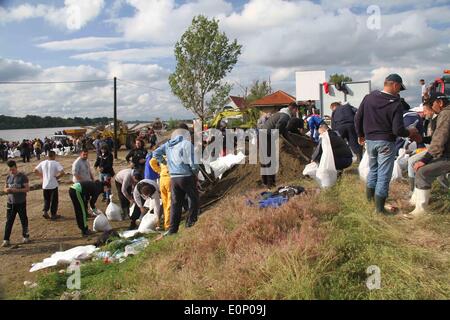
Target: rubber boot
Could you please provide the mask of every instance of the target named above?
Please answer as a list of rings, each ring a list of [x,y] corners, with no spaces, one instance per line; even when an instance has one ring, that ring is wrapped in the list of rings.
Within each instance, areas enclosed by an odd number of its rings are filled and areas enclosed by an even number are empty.
[[[426,213],[428,206],[431,194],[431,190],[416,189],[416,201],[415,206],[416,204],[415,210],[409,213],[414,216],[418,216],[423,214]]]
[[[370,202],[374,200],[375,194],[375,189],[374,189],[367,187],[366,188],[366,196],[368,201]]]
[[[386,198],[375,195],[375,200],[376,212],[379,213],[383,214],[387,214],[387,211],[385,209]]]

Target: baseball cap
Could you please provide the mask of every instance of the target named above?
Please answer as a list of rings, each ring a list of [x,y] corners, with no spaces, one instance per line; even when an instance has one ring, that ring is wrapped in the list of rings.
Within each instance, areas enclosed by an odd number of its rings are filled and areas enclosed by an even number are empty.
[[[442,93],[438,92],[433,92],[428,100],[429,103],[432,104],[437,100],[441,99],[447,101],[448,101],[449,97]]]
[[[384,80],[395,82],[401,84],[401,91],[407,90],[406,89],[406,88],[401,77],[397,74],[391,74]]]

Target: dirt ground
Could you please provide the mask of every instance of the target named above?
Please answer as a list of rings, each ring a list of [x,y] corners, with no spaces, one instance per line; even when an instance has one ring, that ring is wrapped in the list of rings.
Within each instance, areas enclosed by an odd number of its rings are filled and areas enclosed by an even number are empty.
[[[2,294],[7,298],[24,288],[24,281],[34,281],[40,272],[29,273],[32,263],[39,262],[48,257],[56,251],[67,250],[76,246],[94,244],[96,240],[96,235],[86,238],[82,238],[76,222],[71,201],[68,195],[68,190],[71,184],[72,175],[68,174],[62,180],[59,190],[59,213],[63,218],[57,221],[45,220],[42,216],[43,197],[41,189],[29,192],[27,198],[27,210],[29,221],[30,234],[32,242],[26,245],[22,244],[21,225],[18,216],[15,222],[11,238],[12,248],[0,248],[0,299]],[[27,173],[31,187],[35,188],[40,186],[40,178],[33,173],[34,167],[40,162],[33,158],[30,163],[25,164],[18,162],[19,171]],[[0,195],[0,232],[3,240],[4,229],[6,218],[6,195]],[[63,166],[67,174],[71,172],[71,165],[77,156],[57,157],[57,159]],[[127,166],[124,159],[126,151],[120,151],[119,158],[115,163],[115,171],[119,171]],[[6,164],[0,163],[0,178],[2,190],[8,171]],[[111,223],[114,228],[124,228],[128,227],[128,221]],[[107,207],[100,199],[97,204],[99,209],[104,211]],[[91,152],[89,156],[92,166],[95,160],[95,154]],[[89,223],[92,230],[92,218]],[[117,194],[114,189],[112,194]]]

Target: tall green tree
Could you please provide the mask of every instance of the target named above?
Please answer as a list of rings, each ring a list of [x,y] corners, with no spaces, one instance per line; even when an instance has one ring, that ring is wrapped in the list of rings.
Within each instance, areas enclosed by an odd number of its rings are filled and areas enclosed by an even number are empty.
[[[230,95],[230,93],[232,89],[232,85],[226,83],[216,88],[212,94],[211,97],[207,103],[207,108],[209,115],[216,114],[217,111],[221,111],[224,107],[227,102]]]
[[[181,38],[175,45],[175,56],[177,63],[175,72],[169,76],[169,83],[174,94],[179,98],[186,109],[190,110],[198,116],[202,122],[214,113],[214,108],[218,105],[213,101],[220,100],[217,96],[223,94],[228,85],[221,81],[233,68],[237,62],[240,54],[242,46],[237,43],[237,40],[230,41],[224,32],[220,32],[218,19],[209,19],[201,14],[193,18],[191,25]]]
[[[255,80],[257,81],[254,81],[249,91],[249,93],[246,99],[247,103],[250,103],[266,96],[272,93],[272,90],[270,82],[265,80],[263,81]]]
[[[335,73],[337,74],[332,74],[330,77],[329,82],[332,83],[350,82],[353,81],[352,78],[343,74],[339,74]]]

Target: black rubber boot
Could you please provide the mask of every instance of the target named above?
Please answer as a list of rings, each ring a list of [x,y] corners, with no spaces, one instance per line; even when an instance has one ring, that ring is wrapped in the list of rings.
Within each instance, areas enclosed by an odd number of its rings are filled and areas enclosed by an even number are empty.
[[[366,187],[366,196],[368,201],[370,202],[374,200],[375,194],[375,189],[370,188]]]
[[[415,178],[409,178],[409,181],[410,191],[414,192],[415,186]]]
[[[387,214],[387,211],[385,209],[386,198],[377,196],[375,196],[375,200],[376,212],[382,214]]]

